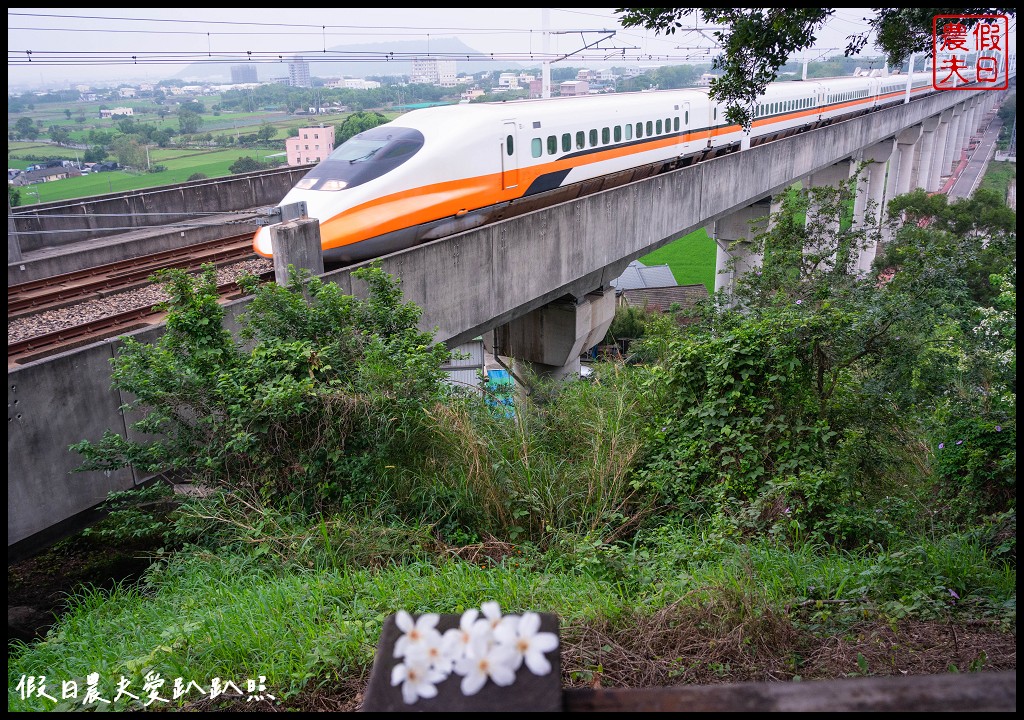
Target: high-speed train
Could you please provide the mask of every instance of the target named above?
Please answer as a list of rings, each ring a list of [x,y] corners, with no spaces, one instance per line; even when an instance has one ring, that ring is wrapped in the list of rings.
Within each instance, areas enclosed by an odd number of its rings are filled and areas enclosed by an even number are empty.
[[[363,132],[344,142],[297,183],[279,205],[305,201],[308,217],[319,219],[324,261],[331,265],[368,259],[560,201],[816,127],[934,92],[931,72],[879,77],[852,77],[771,83],[752,109],[753,119],[749,132],[725,120],[725,105],[710,100],[707,89],[681,89],[444,106],[411,111],[388,123]],[[261,227],[253,238],[255,253],[272,258],[270,227]]]

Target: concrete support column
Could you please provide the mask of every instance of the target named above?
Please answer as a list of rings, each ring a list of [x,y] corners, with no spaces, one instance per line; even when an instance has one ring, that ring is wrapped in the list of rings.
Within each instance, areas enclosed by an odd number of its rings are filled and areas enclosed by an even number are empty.
[[[609,287],[578,299],[570,295],[559,299],[496,328],[494,332],[495,353],[514,359],[516,367],[528,366],[541,377],[560,379],[580,373],[580,354],[602,342],[613,320],[615,312],[615,292]]]
[[[976,98],[972,103],[969,115],[967,128],[965,133],[967,144],[969,144],[971,140],[975,135],[979,125],[980,111],[980,102]]]
[[[910,191],[915,149],[922,134],[922,127],[918,125],[907,129],[896,135],[895,140],[895,147],[889,163],[888,176],[880,210],[880,241],[883,245],[891,240],[891,228],[888,219],[888,207],[891,200],[895,197],[906,193]]]
[[[936,139],[935,135],[940,122],[940,114],[922,121],[923,133],[920,146],[915,157],[915,172],[913,184],[915,188],[928,190],[933,186],[937,186],[937,177],[933,183],[930,173],[934,158],[934,151]]]
[[[762,266],[764,254],[752,252],[751,245],[753,239],[767,229],[769,216],[772,207],[769,202],[762,201],[742,208],[715,222],[712,235],[717,244],[716,273],[725,270],[723,274],[716,275],[715,293],[722,291],[730,294],[734,291],[735,281],[748,272]]]
[[[324,268],[318,220],[313,218],[300,218],[271,226],[270,230],[276,283],[284,286],[288,281],[288,268],[291,264],[298,270],[306,269],[315,275],[323,275]]]
[[[961,146],[959,142],[959,130],[962,120],[962,106],[957,106],[951,109],[951,118],[945,147],[946,151],[943,160],[943,174],[949,175],[959,162],[961,155]]]
[[[821,254],[827,249],[831,249],[834,253],[834,240],[839,231],[841,218],[837,216],[828,218],[823,221],[819,221],[820,209],[816,205],[812,194],[806,216],[806,224],[809,228],[813,225],[817,225],[819,237],[814,238],[808,237],[809,245],[803,249],[806,254]],[[822,187],[831,187],[838,188],[850,179],[853,169],[853,162],[847,159],[814,173],[809,178],[807,184],[809,188]],[[821,264],[822,269],[834,267],[834,255],[830,258],[824,258]]]
[[[941,186],[941,178],[943,174],[943,163],[946,153],[946,143],[948,136],[950,118],[952,113],[949,109],[940,113],[938,126],[935,132],[935,139],[931,157],[931,166],[928,172],[928,180],[925,185],[925,189],[929,192],[934,192],[939,190]]]
[[[973,115],[973,110],[975,103],[973,98],[965,102],[961,117],[961,122],[959,127],[958,142],[959,147],[964,151],[968,150],[971,134],[971,122]]]
[[[868,272],[876,254],[882,216],[887,174],[887,169],[891,174],[891,160],[897,156],[895,139],[888,139],[864,151],[863,158],[867,165],[858,187],[857,201],[855,202],[853,222],[855,227],[861,226],[866,230],[865,247],[857,249],[856,270],[862,273]]]
[[[714,223],[706,228],[708,234],[716,243],[716,268],[714,294],[731,293],[733,289],[734,277],[734,269],[731,261],[732,257],[729,252],[726,243],[719,241]]]
[[[923,125],[915,125],[897,134],[897,150],[899,155],[898,170],[895,180],[894,192],[888,196],[886,202],[897,195],[906,194],[912,190],[914,183],[916,158],[923,132]]]

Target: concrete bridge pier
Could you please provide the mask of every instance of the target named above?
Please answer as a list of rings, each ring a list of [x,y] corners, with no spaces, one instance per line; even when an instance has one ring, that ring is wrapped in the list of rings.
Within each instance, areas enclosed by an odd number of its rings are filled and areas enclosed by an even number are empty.
[[[838,234],[840,223],[840,216],[825,218],[819,223],[820,207],[816,204],[812,195],[806,215],[806,225],[809,227],[820,224],[819,234],[827,237],[820,237],[818,241],[804,248],[804,254],[822,254],[827,249],[834,253],[835,248],[833,240]],[[838,188],[849,180],[854,170],[854,165],[851,158],[847,158],[828,167],[811,174],[806,181],[807,188],[824,187]],[[824,269],[831,269],[835,264],[835,256],[827,257],[823,256],[819,266]]]
[[[936,192],[942,187],[942,177],[945,173],[948,177],[949,171],[945,167],[944,160],[947,153],[947,144],[952,110],[948,109],[939,114],[939,124],[935,132],[935,142],[933,148],[931,166],[929,170],[926,188],[927,192]]]
[[[863,151],[862,160],[867,163],[859,179],[854,208],[853,222],[855,227],[861,226],[868,231],[867,245],[857,250],[856,271],[860,273],[868,273],[877,252],[878,233],[880,229],[886,184],[887,167],[891,173],[891,160],[897,156],[895,137],[879,143]]]
[[[543,378],[562,379],[581,372],[580,354],[599,344],[605,336],[614,318],[615,310],[615,290],[609,287],[588,294],[581,298],[567,295],[496,328],[493,335],[494,354],[513,358],[514,368],[528,367]]]
[[[715,294],[723,292],[731,295],[734,291],[735,281],[747,273],[763,265],[763,253],[752,252],[752,240],[767,229],[769,221],[769,214],[773,209],[769,200],[757,202],[742,208],[712,223],[708,228],[709,235],[715,240],[717,248]]]
[[[951,119],[945,147],[946,149],[943,161],[942,174],[947,176],[952,174],[960,159],[962,146],[960,143],[960,129],[963,119],[963,105],[959,105],[951,108]]]
[[[892,239],[892,229],[887,219],[888,205],[894,197],[908,193],[912,187],[915,154],[918,148],[920,139],[923,133],[923,127],[919,124],[901,131],[895,135],[895,147],[889,163],[888,175],[880,211],[881,233],[881,241],[883,245]]]
[[[914,188],[928,190],[933,186],[937,188],[937,178],[932,183],[930,173],[933,161],[934,150],[936,141],[936,132],[941,120],[941,115],[936,115],[925,119],[922,123],[923,133],[920,143],[921,144],[915,156],[915,172],[913,184]]]

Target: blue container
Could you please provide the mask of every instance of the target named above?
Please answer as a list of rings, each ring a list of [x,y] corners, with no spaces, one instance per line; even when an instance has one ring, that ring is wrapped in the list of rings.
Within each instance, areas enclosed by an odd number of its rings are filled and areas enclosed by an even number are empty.
[[[515,418],[514,403],[514,397],[515,389],[514,380],[505,369],[487,371],[488,380],[485,385],[485,400],[492,413],[500,417]]]

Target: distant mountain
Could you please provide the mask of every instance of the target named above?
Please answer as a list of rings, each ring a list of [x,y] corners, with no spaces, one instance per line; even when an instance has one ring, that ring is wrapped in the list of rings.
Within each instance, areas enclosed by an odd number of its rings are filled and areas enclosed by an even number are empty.
[[[329,60],[332,53],[378,57],[391,53],[408,57],[414,54],[444,54],[450,56],[466,55],[473,57],[480,53],[455,37],[426,39],[332,47],[326,52],[309,52],[301,55],[309,65],[311,76],[324,78],[385,76],[390,75],[409,75],[412,69],[412,59],[387,61],[377,60]],[[255,65],[260,82],[288,76],[288,64],[293,56],[285,56],[280,63],[247,63],[241,60],[236,63],[193,63],[174,76],[173,79],[231,82],[231,65]],[[500,63],[476,60],[461,60],[454,56],[456,63],[456,72],[460,74],[470,74],[486,70],[522,69],[527,66],[517,62]]]

